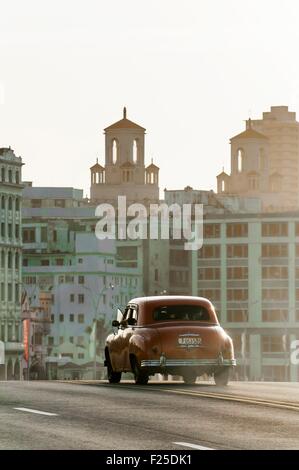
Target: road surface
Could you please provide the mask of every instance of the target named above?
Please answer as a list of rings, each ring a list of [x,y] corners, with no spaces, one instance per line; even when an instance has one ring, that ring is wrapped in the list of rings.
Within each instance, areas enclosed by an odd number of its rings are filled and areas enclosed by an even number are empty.
[[[151,383],[146,386],[137,386],[131,382],[112,385],[102,382],[81,383],[45,382],[31,381],[33,382],[0,382],[0,449],[78,449],[135,450],[148,449],[152,450],[231,449],[299,449],[299,384],[275,383],[232,383],[227,387],[217,387],[211,384],[198,384],[190,386],[175,382]]]

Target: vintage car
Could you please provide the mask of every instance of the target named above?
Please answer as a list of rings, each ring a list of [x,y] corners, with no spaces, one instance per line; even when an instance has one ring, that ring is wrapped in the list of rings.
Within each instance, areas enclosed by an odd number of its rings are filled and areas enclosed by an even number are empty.
[[[164,296],[143,297],[132,299],[128,304],[123,313],[118,309],[118,319],[113,321],[114,332],[107,337],[105,348],[105,366],[107,367],[108,379],[111,384],[120,382],[122,372],[133,372],[136,384],[147,384],[150,376],[157,373],[183,376],[185,383],[191,384],[195,382],[197,377],[205,373],[214,377],[216,385],[227,385],[231,367],[236,365],[232,340],[225,332],[219,324],[213,304],[206,298],[186,296]]]

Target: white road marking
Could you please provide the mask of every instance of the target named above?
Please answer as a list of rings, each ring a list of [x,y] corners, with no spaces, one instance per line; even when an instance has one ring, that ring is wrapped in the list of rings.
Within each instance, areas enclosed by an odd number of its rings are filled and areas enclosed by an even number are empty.
[[[211,448],[210,448],[194,444],[190,443],[182,442],[174,442],[174,444],[183,446],[188,447],[199,450],[216,450]]]
[[[49,416],[58,416],[57,414],[48,412],[41,411],[32,409],[19,407],[20,408],[14,408],[15,410],[27,412],[35,414],[39,414]]]

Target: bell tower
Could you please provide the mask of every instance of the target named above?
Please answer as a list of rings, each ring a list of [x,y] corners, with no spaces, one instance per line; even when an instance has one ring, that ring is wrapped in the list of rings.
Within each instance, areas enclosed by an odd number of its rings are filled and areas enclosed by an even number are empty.
[[[91,201],[116,201],[118,195],[126,195],[128,203],[145,201],[154,202],[159,200],[158,174],[159,168],[154,165],[145,166],[145,128],[128,119],[126,106],[124,106],[122,119],[109,126],[104,129],[105,139],[105,168],[98,164],[91,167]],[[96,173],[104,176],[92,176]]]

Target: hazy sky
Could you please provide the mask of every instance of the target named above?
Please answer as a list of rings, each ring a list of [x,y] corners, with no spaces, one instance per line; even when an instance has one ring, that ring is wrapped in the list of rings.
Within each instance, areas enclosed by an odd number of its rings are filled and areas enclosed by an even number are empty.
[[[104,143],[103,128],[121,118],[123,105],[127,106],[128,118],[147,128],[146,155],[148,164],[151,157],[160,167],[160,188],[181,189],[187,185],[204,189],[215,189],[216,177],[223,165],[228,171],[230,154],[229,138],[244,129],[244,120],[250,115],[256,119],[272,105],[287,105],[299,114],[299,2],[295,0],[94,0],[50,0],[0,0],[0,146],[11,146],[25,160],[24,179],[33,181],[35,185],[80,187],[87,191],[89,187],[89,169],[97,157],[104,162]]]

